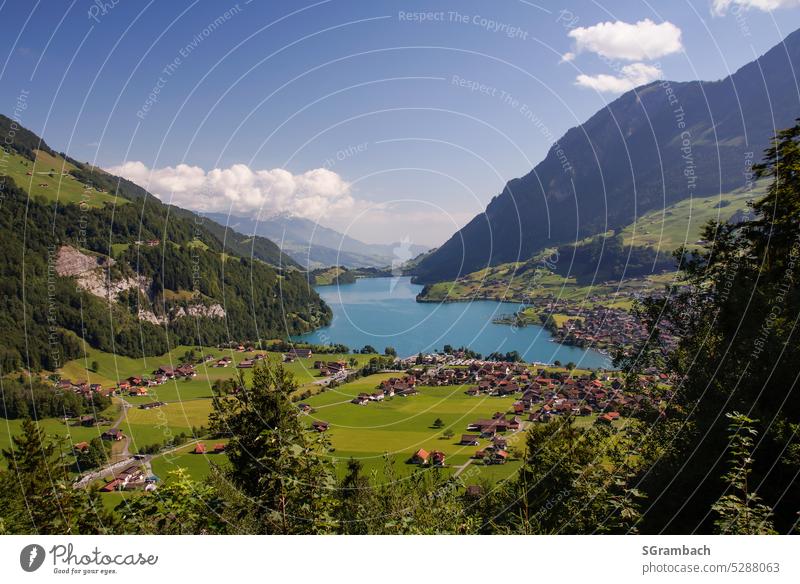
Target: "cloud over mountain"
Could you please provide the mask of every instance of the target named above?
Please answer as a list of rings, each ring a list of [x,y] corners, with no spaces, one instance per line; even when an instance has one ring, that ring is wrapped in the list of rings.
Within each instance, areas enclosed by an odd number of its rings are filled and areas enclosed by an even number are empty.
[[[625,66],[620,69],[618,76],[606,74],[592,75],[581,74],[576,79],[576,85],[590,88],[600,92],[621,93],[629,90],[635,87],[646,84],[657,79],[661,76],[661,71],[657,67],[643,63],[634,63]]]
[[[350,184],[336,173],[324,168],[313,169],[300,174],[294,174],[284,169],[255,170],[244,164],[234,164],[227,168],[217,168],[207,171],[200,167],[183,164],[152,169],[139,161],[131,161],[105,169],[111,173],[124,177],[140,185],[165,202],[196,211],[211,212],[231,212],[245,215],[257,212],[267,215],[278,213],[287,213],[315,220],[323,215],[351,212],[358,205],[350,191]]]

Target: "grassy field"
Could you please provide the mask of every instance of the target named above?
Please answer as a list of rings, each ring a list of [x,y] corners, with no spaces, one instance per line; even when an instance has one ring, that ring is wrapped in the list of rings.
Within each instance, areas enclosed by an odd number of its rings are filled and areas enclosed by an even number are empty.
[[[352,457],[358,459],[366,469],[381,474],[386,456],[394,460],[398,474],[409,475],[416,467],[405,462],[417,449],[440,450],[446,454],[449,472],[454,472],[457,467],[466,463],[479,447],[458,445],[460,438],[469,423],[481,418],[487,418],[497,411],[507,412],[515,398],[471,397],[464,394],[464,387],[422,387],[417,396],[388,398],[382,402],[370,402],[366,407],[349,403],[352,398],[362,392],[373,392],[381,380],[388,378],[392,374],[379,374],[325,392],[306,400],[315,410],[306,417],[309,427],[315,419],[328,422],[331,426],[328,432],[334,448],[332,455],[343,463]],[[501,466],[488,466],[475,462],[471,464],[481,476],[498,478],[512,474],[519,464],[516,460]],[[508,433],[509,445],[522,448],[524,444],[524,433]],[[431,427],[437,418],[444,422],[444,426],[438,429]],[[443,435],[448,428],[454,432],[454,438],[445,439]],[[472,480],[478,480],[474,469],[470,474]],[[488,444],[488,440],[481,440],[481,447]]]
[[[56,201],[62,204],[79,203],[84,203],[91,207],[100,207],[106,203],[125,204],[129,201],[86,186],[68,173],[76,168],[58,156],[54,156],[38,150],[35,163],[17,154],[9,154],[4,172],[21,188],[27,191],[33,196],[43,196],[49,200]]]
[[[223,465],[227,460],[225,454],[194,454],[195,443],[167,454],[152,459],[152,472],[163,481],[168,478],[169,473],[181,468],[188,470],[190,475],[196,480],[201,480],[208,475],[212,464]],[[225,440],[203,440],[208,452],[216,443],[225,443]]]
[[[331,389],[314,386],[316,394],[306,400],[315,410],[302,419],[310,428],[313,421],[322,420],[331,424],[329,435],[333,448],[331,455],[342,473],[350,457],[360,460],[367,471],[383,477],[386,457],[393,461],[398,475],[407,476],[418,468],[405,462],[419,448],[443,451],[447,456],[446,474],[453,473],[468,461],[478,447],[457,444],[469,423],[480,418],[490,418],[496,411],[508,413],[515,397],[466,396],[463,386],[421,387],[418,396],[396,397],[362,406],[353,405],[350,400],[361,392],[374,392],[381,381],[398,374],[385,373],[371,376]],[[198,365],[196,378],[189,380],[173,380],[163,385],[150,388],[150,395],[143,397],[121,396],[134,407],[129,409],[120,429],[131,438],[130,451],[134,453],[144,446],[159,444],[182,433],[191,437],[192,429],[207,426],[212,407],[212,384],[217,379],[229,378],[240,371],[248,378],[251,371]],[[177,364],[180,357],[193,347],[181,346],[158,358],[134,359],[93,351],[84,359],[67,363],[60,372],[63,377],[111,386],[119,379],[146,374],[164,364]],[[208,463],[225,461],[224,455],[192,455],[193,444],[153,460],[153,472],[162,478],[177,467],[186,467],[194,478],[201,478],[208,473]],[[504,465],[486,466],[474,460],[462,471],[472,483],[484,478],[497,481],[513,475],[519,467],[520,461],[512,460]],[[98,436],[105,428],[70,427],[58,420],[45,420],[41,422],[49,434],[65,436],[70,444]],[[334,355],[294,361],[285,366],[298,377],[302,389],[310,386],[318,372],[312,366],[316,358],[334,359]],[[19,431],[20,421],[9,421],[0,431],[0,446],[7,447],[13,434]],[[218,357],[229,354],[237,363],[253,354],[205,348],[201,352]],[[524,451],[524,432],[507,434],[510,451]],[[150,401],[165,401],[167,405],[147,410],[135,407]],[[120,400],[116,397],[117,404],[106,416],[115,419]],[[353,355],[361,364],[369,359],[370,355]],[[454,432],[453,439],[444,439],[443,434],[448,428]],[[595,420],[591,417],[578,419],[579,424],[590,424]],[[431,427],[438,417],[444,424],[440,429]],[[271,352],[267,358],[278,361],[281,354]],[[96,362],[97,372],[86,368]],[[216,441],[205,440],[208,448]],[[489,442],[481,440],[480,448]]]
[[[580,304],[585,307],[599,305],[610,307],[628,309],[632,306],[634,297],[662,289],[664,285],[676,281],[676,273],[657,274],[641,278],[632,278],[619,281],[586,285],[579,285],[573,277],[567,278],[548,271],[540,271],[535,275],[533,270],[515,276],[515,269],[523,264],[511,263],[492,267],[467,275],[454,282],[444,282],[433,284],[426,290],[425,301],[461,301],[473,299],[489,299],[501,301],[529,303],[539,298],[555,298],[565,302]]]
[[[39,425],[47,435],[63,440],[64,450],[70,450],[73,444],[84,441],[88,441],[101,435],[111,425],[91,427],[74,426],[62,420],[51,418],[38,421]],[[12,441],[12,437],[21,433],[22,420],[12,420],[0,419],[0,449],[4,450],[10,448]],[[113,405],[103,412],[98,412],[98,417],[104,417],[112,420],[118,418],[119,406]],[[5,464],[5,460],[0,460],[0,464]]]
[[[235,365],[245,359],[252,358],[257,352],[241,352],[224,349],[177,346],[169,353],[157,357],[133,358],[119,356],[90,349],[85,358],[68,362],[58,372],[63,378],[100,384],[104,387],[114,387],[117,381],[136,375],[149,375],[161,365],[177,366],[182,356],[192,349],[196,355],[211,355],[215,360],[228,355],[234,362],[226,368],[213,367],[212,363],[196,365],[197,377],[190,379],[173,379],[162,385],[149,388],[147,397],[121,396],[125,401],[133,405],[129,410],[121,428],[131,439],[130,452],[136,452],[143,447],[161,443],[182,433],[188,436],[192,434],[192,428],[208,427],[208,417],[212,410],[212,387],[215,381],[232,378],[240,372],[248,382],[252,372],[248,369],[238,369]],[[320,386],[314,383],[321,378],[318,370],[312,368],[315,360],[334,360],[355,358],[360,365],[367,363],[371,355],[348,355],[315,356],[284,364],[294,376],[299,386],[297,392],[318,391]],[[139,409],[140,405],[155,401],[167,402],[164,406],[147,410]],[[271,362],[278,362],[283,358],[281,353],[265,353]]]

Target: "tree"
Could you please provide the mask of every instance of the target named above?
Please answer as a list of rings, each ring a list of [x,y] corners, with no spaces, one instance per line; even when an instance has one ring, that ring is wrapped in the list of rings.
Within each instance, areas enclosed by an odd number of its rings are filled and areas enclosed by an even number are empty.
[[[730,428],[724,412],[745,411],[759,437],[756,449],[749,455],[748,482],[759,485],[758,494],[766,507],[772,507],[775,530],[784,533],[794,528],[800,497],[795,478],[800,469],[796,446],[797,422],[800,418],[800,401],[786,398],[788,389],[794,387],[800,371],[800,346],[796,325],[800,304],[800,124],[778,133],[761,164],[754,166],[757,178],[769,182],[765,197],[754,202],[741,221],[732,223],[707,222],[700,238],[708,242],[699,249],[680,248],[675,254],[684,285],[668,287],[661,296],[642,300],[636,307],[637,316],[645,322],[650,334],[640,346],[615,360],[626,370],[626,382],[633,385],[644,368],[654,367],[672,373],[680,382],[679,390],[660,409],[644,408],[636,415],[657,430],[642,448],[661,453],[641,476],[640,488],[655,496],[642,522],[644,531],[707,532],[739,528],[729,515],[721,515],[726,506],[738,504],[730,498],[732,473],[725,461],[730,455]],[[739,503],[747,502],[748,494],[734,487]],[[677,340],[676,346],[665,342],[665,335]],[[707,512],[716,505],[716,514]]]
[[[388,347],[385,347],[384,353],[386,356],[395,357],[397,356],[397,352],[395,348],[390,346],[386,346]]]
[[[587,428],[576,428],[571,418],[559,419],[534,426],[528,431],[526,457],[516,479],[508,482],[498,504],[502,514],[497,520],[498,531],[521,534],[554,534],[625,533],[633,529],[639,519],[639,493],[631,484],[634,474],[630,465],[638,458],[630,456],[635,441],[611,428],[595,426]]]
[[[453,430],[449,428],[443,433],[443,437],[448,440],[453,438],[455,434]]]
[[[11,448],[2,451],[6,469],[0,472],[0,521],[8,532],[18,534],[55,534],[65,535],[115,533],[118,528],[117,519],[104,508],[96,490],[74,489],[68,476],[66,463],[59,444],[46,436],[37,423],[25,418],[22,424],[21,434],[13,437]]]
[[[351,368],[355,368],[358,364],[358,360],[354,357],[350,357],[350,358],[348,361],[348,362],[351,367]]]
[[[575,369],[576,365],[574,362],[570,361],[565,366],[565,368],[569,371],[571,371]]]
[[[444,423],[442,419],[440,418],[436,418],[432,424],[432,428],[438,429],[444,427]]]
[[[715,524],[718,533],[726,535],[739,535],[776,534],[772,522],[772,509],[762,503],[760,497],[749,489],[748,480],[752,472],[752,459],[753,441],[758,432],[753,427],[755,421],[737,412],[725,415],[731,422],[729,427],[730,437],[730,469],[723,477],[728,483],[728,491],[711,507],[717,516]]]
[[[260,533],[271,534],[322,533],[333,531],[334,492],[336,484],[335,473],[329,454],[330,447],[325,434],[312,433],[301,423],[290,397],[297,387],[292,375],[280,364],[267,361],[253,368],[252,381],[248,386],[240,374],[239,384],[243,390],[214,396],[211,418],[211,432],[231,438],[226,449],[231,468],[226,476],[242,494],[245,508],[239,510],[242,515],[253,514]]]
[[[371,345],[367,344],[362,348],[361,353],[364,354],[376,354],[379,352]]]
[[[88,448],[79,452],[76,457],[77,466],[80,472],[99,467],[106,463],[107,459],[107,455],[106,448],[102,440],[98,437],[91,439]]]
[[[222,518],[224,502],[212,485],[193,480],[183,467],[169,473],[165,483],[154,492],[128,499],[120,504],[117,508],[126,526],[135,526],[134,534],[186,535],[206,533],[219,534],[226,532],[226,526]]]
[[[99,365],[98,361],[95,360],[91,362],[90,369],[92,372],[96,372],[98,371],[100,366]]]

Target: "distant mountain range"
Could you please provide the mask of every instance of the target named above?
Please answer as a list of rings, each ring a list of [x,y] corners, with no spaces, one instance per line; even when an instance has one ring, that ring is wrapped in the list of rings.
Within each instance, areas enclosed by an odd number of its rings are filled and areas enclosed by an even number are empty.
[[[555,142],[544,160],[524,177],[512,180],[484,211],[416,266],[415,275],[420,282],[442,281],[504,262],[524,261],[543,249],[558,246],[629,225],[643,214],[690,197],[705,197],[733,191],[747,185],[753,164],[759,162],[775,131],[792,125],[800,115],[800,96],[795,73],[800,65],[800,31],[796,31],[765,54],[722,80],[682,82],[657,81],[627,92]]]
[[[425,246],[404,242],[385,244],[372,244],[366,243],[304,218],[284,214],[255,219],[229,215],[222,213],[209,213],[205,216],[222,225],[226,225],[240,233],[264,237],[275,242],[281,250],[299,264],[309,269],[338,265],[351,268],[374,267],[382,267],[398,265],[430,249]]]

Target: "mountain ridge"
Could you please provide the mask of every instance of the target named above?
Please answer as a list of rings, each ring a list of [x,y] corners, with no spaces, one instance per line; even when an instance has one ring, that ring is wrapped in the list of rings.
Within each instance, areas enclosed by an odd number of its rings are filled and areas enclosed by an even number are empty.
[[[624,93],[580,125],[569,129],[552,145],[544,159],[527,174],[508,182],[502,192],[492,199],[485,210],[415,267],[416,280],[423,283],[449,280],[491,265],[527,259],[547,247],[565,244],[629,224],[642,214],[692,196],[704,198],[744,186],[749,171],[777,129],[791,125],[800,114],[800,94],[792,73],[800,61],[800,31],[794,31],[779,44],[725,78],[715,81],[656,81]]]
[[[205,213],[203,215],[221,224],[230,226],[240,232],[260,235],[273,241],[296,262],[308,269],[341,265],[350,268],[383,267],[404,259],[398,257],[398,248],[408,251],[409,259],[427,250],[426,246],[409,244],[405,248],[403,241],[387,244],[373,244],[367,243],[305,218],[285,213],[281,213],[262,218],[255,219],[221,213]]]

